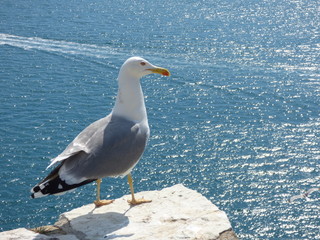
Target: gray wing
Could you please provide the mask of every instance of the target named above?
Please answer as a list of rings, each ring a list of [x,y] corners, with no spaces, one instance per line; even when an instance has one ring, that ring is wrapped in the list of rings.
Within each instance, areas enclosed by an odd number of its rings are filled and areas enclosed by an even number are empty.
[[[303,194],[299,194],[301,195],[295,195],[291,197],[290,196],[289,202],[293,202],[294,201],[301,198],[305,198],[305,195]]]
[[[74,184],[89,179],[96,179],[105,177],[122,175],[135,166],[144,151],[149,134],[149,128],[138,123],[132,122],[120,117],[110,115],[95,122],[82,131],[66,149],[63,153],[58,156],[58,160],[67,157],[63,160],[63,164],[59,172],[60,178],[64,180],[69,184]]]
[[[55,158],[51,160],[51,162],[47,169],[51,167],[53,165],[57,163],[65,160],[78,154],[83,153],[89,154],[91,153],[94,147],[94,143],[90,140],[98,133],[99,129],[102,129],[106,127],[110,121],[111,117],[111,115],[106,116],[106,117],[96,121],[87,127],[68,145],[64,151]]]
[[[304,194],[309,195],[312,193],[316,191],[320,191],[320,188],[312,188],[310,189]]]

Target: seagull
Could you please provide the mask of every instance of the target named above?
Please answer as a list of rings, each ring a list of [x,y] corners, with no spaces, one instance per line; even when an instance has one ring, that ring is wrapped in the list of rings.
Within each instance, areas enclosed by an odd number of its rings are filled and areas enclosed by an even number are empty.
[[[110,114],[103,118],[94,122],[87,127],[68,145],[64,151],[51,161],[47,169],[56,164],[58,164],[45,178],[31,189],[31,198],[37,198],[49,195],[59,195],[83,185],[96,181],[97,185],[96,199],[93,203],[98,207],[109,204],[114,200],[100,200],[100,189],[101,179],[107,177],[127,176],[132,198],[128,202],[133,205],[149,202],[152,202],[149,200],[135,198],[131,171],[139,161],[145,149],[150,132],[144,98],[140,82],[140,79],[144,76],[154,73],[170,77],[170,73],[167,69],[155,66],[144,59],[139,57],[131,57],[125,61],[120,69],[118,77],[118,91],[115,104]]]
[[[312,188],[310,189],[304,193],[299,195],[292,196],[289,200],[290,203],[298,199],[303,198],[308,198],[308,196],[312,193],[316,191],[320,191],[320,188]]]

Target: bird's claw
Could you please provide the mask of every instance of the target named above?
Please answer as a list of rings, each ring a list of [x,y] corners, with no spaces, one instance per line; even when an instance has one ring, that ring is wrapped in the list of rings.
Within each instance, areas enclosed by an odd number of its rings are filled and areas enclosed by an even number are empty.
[[[115,201],[113,200],[97,200],[95,201],[94,202],[95,206],[98,207],[99,207],[110,204]]]
[[[137,205],[145,203],[149,203],[153,201],[151,200],[147,200],[143,198],[139,199],[135,199],[129,200],[127,202],[131,205]]]

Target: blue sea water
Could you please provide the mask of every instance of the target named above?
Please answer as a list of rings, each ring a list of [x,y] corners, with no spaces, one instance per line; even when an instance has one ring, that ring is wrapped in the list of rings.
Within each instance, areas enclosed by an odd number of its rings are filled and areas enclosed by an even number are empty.
[[[2,0],[0,11],[0,231],[21,227],[33,227],[55,223],[60,213],[92,202],[95,197],[95,185],[90,184],[62,196],[30,200],[29,190],[49,172],[45,170],[51,159],[61,152],[84,127],[109,113],[114,103],[117,87],[116,77],[120,66],[128,57],[138,55],[157,65],[170,69],[172,75],[169,79],[152,75],[142,79],[151,130],[151,138],[143,158],[133,171],[136,191],[155,190],[181,183],[201,193],[226,212],[235,231],[241,239],[320,239],[320,192],[314,192],[309,198],[287,203],[290,197],[320,185],[320,107],[320,72],[319,1],[287,0],[271,1],[267,0],[145,1],[94,1],[82,0],[60,1]],[[102,197],[116,198],[129,193],[126,179],[108,178],[102,183]]]

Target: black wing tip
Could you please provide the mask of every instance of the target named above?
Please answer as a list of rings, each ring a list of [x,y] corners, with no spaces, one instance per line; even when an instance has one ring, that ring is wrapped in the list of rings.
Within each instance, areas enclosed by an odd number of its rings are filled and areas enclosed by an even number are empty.
[[[87,184],[96,180],[97,179],[89,179],[84,181],[77,184],[68,185],[65,181],[61,180],[59,176],[56,178],[51,180],[44,183],[41,183],[32,188],[31,193],[31,197],[32,199],[44,197],[48,195],[59,195],[63,194],[80,186]]]

